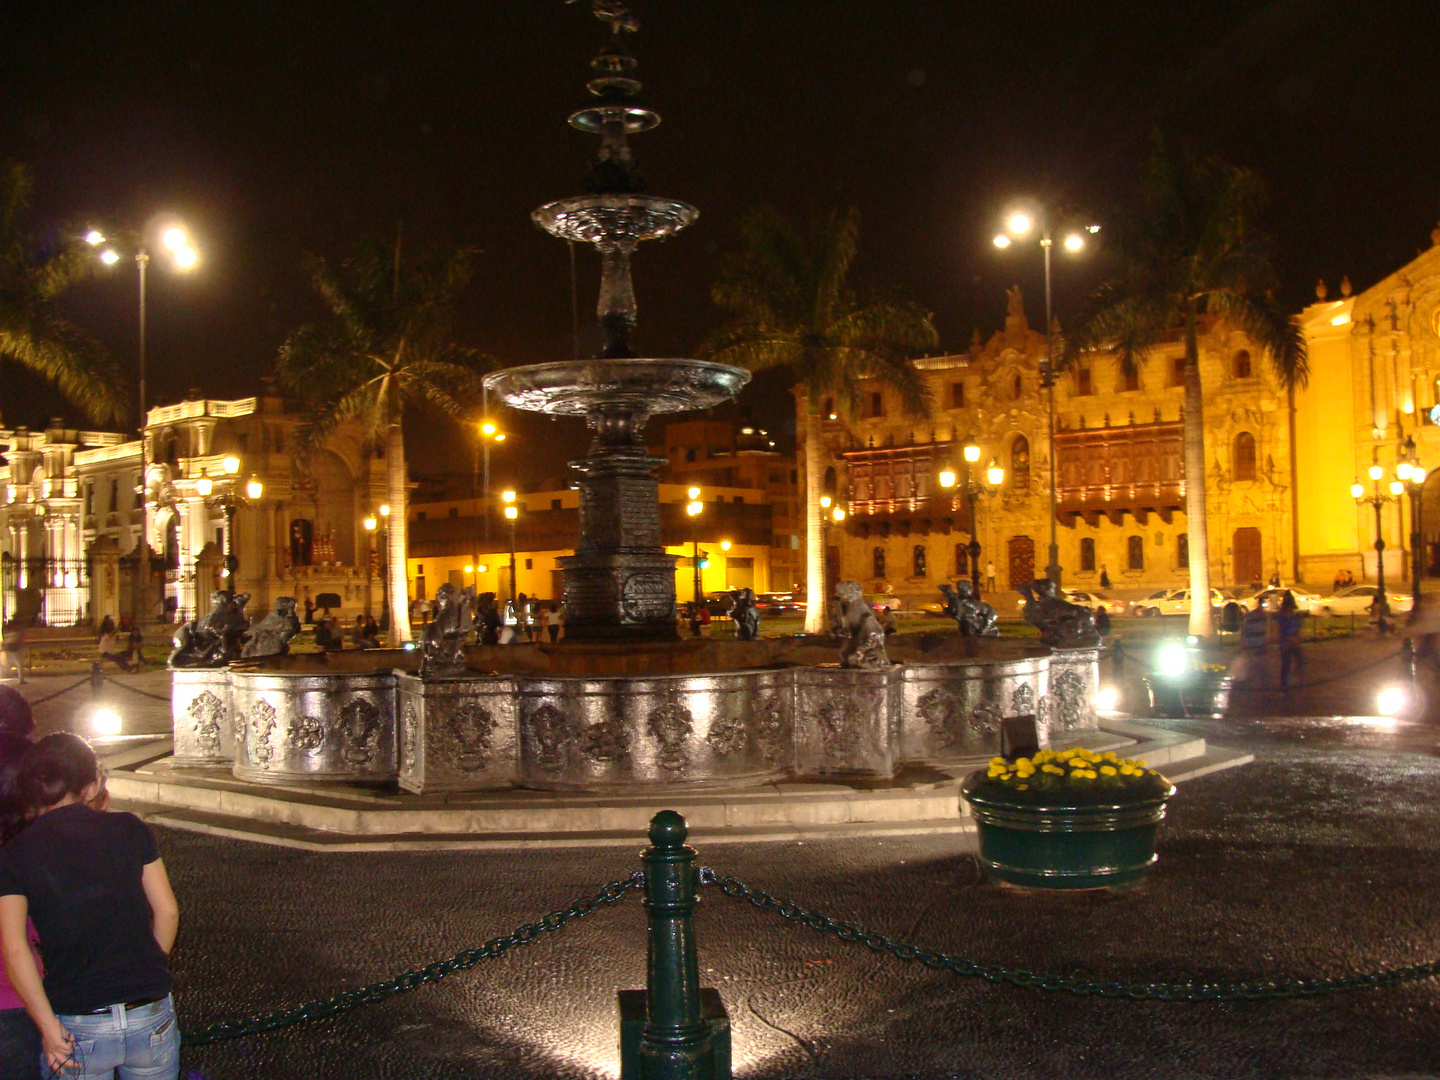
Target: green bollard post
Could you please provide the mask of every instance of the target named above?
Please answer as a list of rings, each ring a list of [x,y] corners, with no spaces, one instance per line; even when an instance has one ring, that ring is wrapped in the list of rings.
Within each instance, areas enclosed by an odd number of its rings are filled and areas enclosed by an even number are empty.
[[[649,831],[651,846],[641,855],[646,875],[646,905],[649,923],[646,1020],[639,1046],[639,1074],[642,1080],[728,1080],[729,1071],[717,1078],[711,1027],[703,1018],[693,917],[697,906],[698,876],[695,850],[684,843],[688,830],[682,815],[668,809],[653,816]]]

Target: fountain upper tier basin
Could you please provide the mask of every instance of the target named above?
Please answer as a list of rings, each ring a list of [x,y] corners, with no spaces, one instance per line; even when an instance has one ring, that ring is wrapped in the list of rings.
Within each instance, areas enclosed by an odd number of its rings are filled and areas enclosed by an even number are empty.
[[[690,225],[699,216],[696,208],[682,201],[656,196],[632,194],[597,194],[564,198],[545,204],[532,212],[532,218],[538,226],[557,237],[604,246],[666,237]]]
[[[698,359],[599,358],[584,360],[556,362],[505,369],[485,377],[487,392],[512,408],[554,415],[587,416],[615,411],[648,415],[706,409],[729,400],[749,382],[750,373],[740,368]]]

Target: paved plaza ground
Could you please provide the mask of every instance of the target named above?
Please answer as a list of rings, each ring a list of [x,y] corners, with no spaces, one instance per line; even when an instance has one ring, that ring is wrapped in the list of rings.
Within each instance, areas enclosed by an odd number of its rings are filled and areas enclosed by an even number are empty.
[[[1255,754],[1255,763],[1185,783],[1163,831],[1160,862],[1145,885],[1127,894],[1039,895],[983,884],[966,836],[712,846],[701,862],[828,913],[983,962],[1129,981],[1279,979],[1347,974],[1440,959],[1440,727],[1337,715],[1364,713],[1376,685],[1396,673],[1395,642],[1352,641],[1312,647],[1309,690],[1283,696],[1264,686],[1237,696],[1234,719],[1167,724]],[[1206,1005],[1092,999],[999,987],[879,956],[757,911],[706,889],[698,924],[703,981],[720,989],[732,1018],[738,1077],[1367,1077],[1440,1077],[1440,980],[1307,1000]],[[315,854],[164,830],[159,836],[184,914],[174,965],[182,1023],[187,1028],[357,987],[485,942],[637,868],[636,847],[523,852]],[[636,896],[475,970],[330,1021],[183,1052],[188,1076],[214,1079],[601,1077],[617,1073],[615,990],[644,984],[644,910]],[[72,709],[64,696],[39,709],[45,726],[57,726]],[[163,691],[163,676],[145,674],[131,688]],[[147,699],[129,692],[141,724]]]

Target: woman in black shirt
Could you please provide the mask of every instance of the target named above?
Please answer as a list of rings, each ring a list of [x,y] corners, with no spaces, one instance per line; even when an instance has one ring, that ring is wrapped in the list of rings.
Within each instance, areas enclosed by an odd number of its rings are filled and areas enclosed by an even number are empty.
[[[178,928],[178,909],[153,837],[146,826],[130,813],[102,813],[88,806],[102,787],[98,764],[91,747],[72,734],[55,734],[40,741],[27,756],[21,771],[21,790],[37,818],[0,852],[0,941],[10,979],[42,1035],[44,1066],[61,1076],[84,1080],[110,1080],[121,1066],[135,1080],[174,1080],[178,1073],[178,1041],[167,958]],[[44,947],[46,967],[43,983],[25,938],[26,915],[33,919]]]

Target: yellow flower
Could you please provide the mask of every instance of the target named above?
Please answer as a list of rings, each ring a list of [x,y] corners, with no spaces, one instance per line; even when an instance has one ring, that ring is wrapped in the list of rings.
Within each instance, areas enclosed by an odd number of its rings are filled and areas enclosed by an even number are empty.
[[[1099,772],[1107,776],[1113,776],[1117,775],[1117,769],[1110,765],[1101,765]]]
[[[1021,785],[1017,785],[1017,790],[1028,790],[1028,785],[1024,784],[1019,784]]]
[[[1004,767],[1006,764],[1005,759],[997,756],[992,758],[989,764],[993,767]]]
[[[1117,757],[1113,751],[1108,751],[1101,755],[1101,757],[1108,762],[1114,763],[1117,761]]]
[[[1047,764],[1043,767],[1043,771],[1049,773],[1063,776],[1065,772],[1063,768],[1053,765]]]
[[[1014,764],[1017,769],[1027,769],[1031,767],[1031,760],[1026,758],[1022,757],[1016,760]]]

